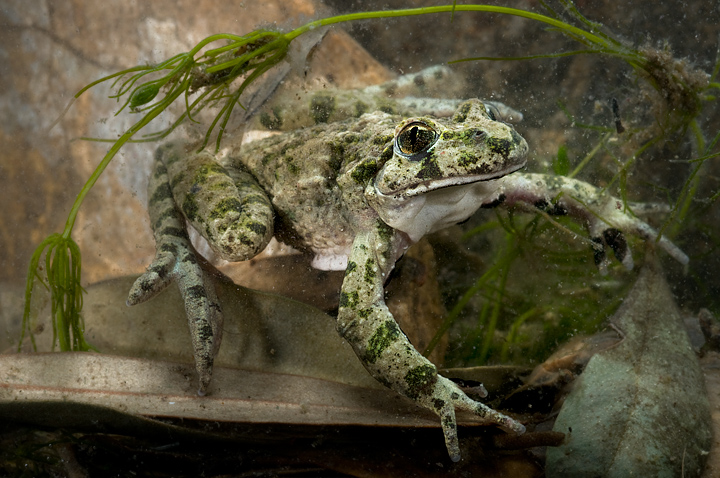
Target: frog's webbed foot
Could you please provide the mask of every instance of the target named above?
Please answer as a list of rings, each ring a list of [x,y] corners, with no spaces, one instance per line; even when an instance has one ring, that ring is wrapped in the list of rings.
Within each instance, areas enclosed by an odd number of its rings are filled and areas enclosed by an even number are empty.
[[[193,354],[199,381],[198,394],[202,396],[206,394],[211,378],[214,359],[220,345],[222,334],[222,312],[210,276],[201,266],[193,250],[182,248],[182,255],[176,256],[170,251],[160,251],[146,272],[138,278],[131,288],[127,301],[128,306],[145,302],[168,286],[172,281],[176,282],[184,302],[193,348]]]
[[[448,452],[452,462],[460,461],[460,455],[455,414],[455,410],[466,410],[506,430],[519,434],[525,433],[525,427],[517,421],[485,405],[470,398],[451,381],[444,377],[438,375],[432,393],[422,400],[417,400],[423,405],[431,409],[439,416]]]
[[[150,182],[150,216],[155,236],[157,252],[153,261],[145,273],[136,280],[129,293],[127,304],[133,305],[145,302],[163,290],[174,280],[177,284],[184,302],[193,345],[193,350],[199,381],[198,394],[202,395],[206,393],[211,377],[214,358],[220,344],[222,332],[222,313],[209,272],[203,268],[204,261],[197,254],[192,246],[185,227],[185,219],[175,205],[167,180],[167,173],[162,163],[156,163],[155,170]]]
[[[603,273],[607,265],[607,257],[605,252],[608,248],[612,250],[616,258],[629,270],[633,268],[634,263],[625,235],[628,234],[636,236],[646,241],[656,241],[658,246],[664,250],[672,257],[683,265],[687,264],[689,260],[686,254],[668,239],[664,236],[660,236],[658,232],[641,219],[625,209],[621,201],[612,197],[607,197],[604,201],[600,201],[601,206],[594,208],[590,208],[587,215],[588,227],[594,246],[594,260]]]

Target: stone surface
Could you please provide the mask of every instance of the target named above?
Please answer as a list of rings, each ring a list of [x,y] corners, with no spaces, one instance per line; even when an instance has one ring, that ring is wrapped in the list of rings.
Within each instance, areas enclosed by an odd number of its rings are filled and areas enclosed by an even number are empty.
[[[60,3],[42,1],[30,9],[25,1],[5,1],[0,11],[0,51],[5,59],[0,76],[0,110],[4,119],[0,129],[0,175],[4,184],[0,191],[0,202],[13,205],[0,210],[0,267],[6,280],[24,281],[31,252],[42,239],[54,232],[61,232],[74,198],[110,146],[106,144],[75,140],[80,137],[115,138],[140,117],[127,114],[113,117],[119,104],[106,96],[113,94],[106,83],[84,93],[52,129],[47,131],[78,90],[95,79],[135,65],[156,62],[190,49],[203,38],[218,32],[247,33],[260,26],[273,26],[286,29],[301,25],[318,14],[315,1],[270,2],[255,0],[229,4],[209,0],[141,3],[116,0],[101,3],[78,0]],[[150,262],[154,251],[145,209],[147,179],[155,143],[128,145],[118,154],[82,205],[73,234],[83,253],[83,279],[85,284],[140,271]],[[315,86],[320,88],[330,74],[335,85],[348,86],[385,81],[392,76],[350,38],[339,32],[329,35],[327,45],[316,50],[312,61],[324,67]]]

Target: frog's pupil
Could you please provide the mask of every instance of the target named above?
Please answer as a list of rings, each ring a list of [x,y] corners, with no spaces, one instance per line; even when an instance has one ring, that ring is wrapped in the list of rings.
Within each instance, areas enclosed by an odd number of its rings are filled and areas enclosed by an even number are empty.
[[[417,138],[417,133],[418,129],[417,126],[415,126],[411,128],[410,132],[410,136],[409,141],[411,145],[414,144]]]

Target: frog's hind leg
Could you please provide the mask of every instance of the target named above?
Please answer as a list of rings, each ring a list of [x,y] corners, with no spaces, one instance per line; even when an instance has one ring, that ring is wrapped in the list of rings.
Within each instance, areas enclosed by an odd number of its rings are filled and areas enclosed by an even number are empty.
[[[232,262],[250,259],[262,251],[273,236],[273,207],[265,192],[250,173],[237,169],[240,165],[234,166],[232,170],[226,169],[216,161],[214,156],[207,152],[186,152],[187,146],[177,143],[169,143],[158,150],[157,158],[165,164],[175,201],[194,228],[204,237],[215,252],[224,259]]]
[[[174,279],[177,283],[184,301],[193,347],[193,352],[199,379],[199,395],[205,394],[211,378],[214,358],[219,348],[222,332],[222,315],[213,284],[203,268],[189,239],[183,215],[175,206],[165,165],[156,160],[149,184],[149,213],[156,244],[155,258],[145,273],[136,280],[129,293],[127,304],[133,305],[147,301],[167,287]]]
[[[272,235],[272,208],[269,200],[260,187],[249,174],[241,172],[230,175],[209,153],[189,153],[185,146],[179,143],[169,143],[158,149],[149,186],[149,212],[156,243],[156,255],[148,270],[133,284],[127,303],[131,305],[144,302],[165,288],[173,279],[177,282],[184,302],[193,345],[196,367],[199,377],[199,395],[206,392],[211,376],[214,357],[220,345],[222,330],[222,313],[209,272],[205,268],[204,261],[193,248],[187,234],[186,219],[201,233],[220,256],[228,260],[243,260],[251,257],[264,248]]]

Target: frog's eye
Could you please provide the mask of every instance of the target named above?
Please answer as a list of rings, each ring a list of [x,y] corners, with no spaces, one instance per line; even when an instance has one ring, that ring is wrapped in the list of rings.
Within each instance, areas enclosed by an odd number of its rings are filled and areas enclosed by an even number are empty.
[[[438,134],[433,128],[426,124],[421,122],[412,122],[405,126],[397,135],[395,139],[394,149],[396,153],[411,160],[421,160],[426,154],[435,144],[438,138]]]
[[[491,104],[485,103],[486,111],[490,119],[494,121],[497,121],[501,116],[497,107]]]

